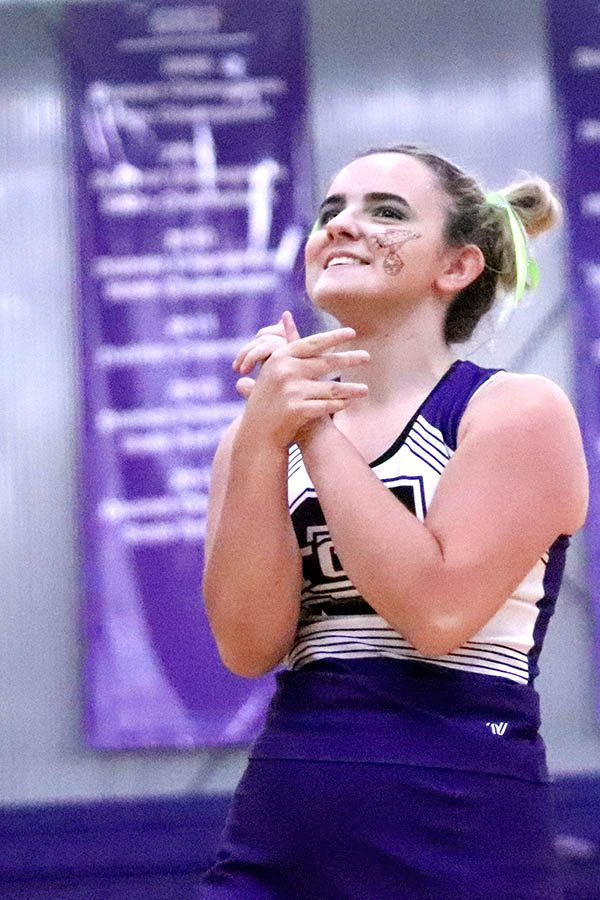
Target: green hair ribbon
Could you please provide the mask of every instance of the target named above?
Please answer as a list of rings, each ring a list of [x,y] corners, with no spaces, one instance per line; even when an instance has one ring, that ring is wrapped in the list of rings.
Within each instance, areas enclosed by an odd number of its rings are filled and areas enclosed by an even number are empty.
[[[486,194],[486,200],[490,206],[504,210],[507,215],[512,237],[515,255],[516,283],[514,290],[514,300],[515,306],[520,302],[525,290],[535,289],[539,281],[539,270],[535,259],[529,255],[527,237],[523,224],[506,197],[498,192],[491,192]]]
[[[313,224],[311,229],[309,233],[309,237],[312,237],[314,233],[315,233],[319,230],[321,226],[320,225],[319,218],[317,218]]]

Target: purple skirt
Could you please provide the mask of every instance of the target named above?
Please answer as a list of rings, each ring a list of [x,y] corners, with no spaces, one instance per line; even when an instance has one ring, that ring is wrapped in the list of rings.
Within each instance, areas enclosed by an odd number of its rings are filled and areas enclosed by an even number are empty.
[[[516,783],[502,776],[380,764],[282,760],[251,760],[235,795],[216,864],[206,874],[198,896],[204,900],[377,900],[388,898],[418,900],[557,900],[561,897],[549,823],[548,784]]]
[[[205,900],[447,900],[562,900],[553,840],[550,785],[544,777],[531,777],[539,762],[539,743],[520,726],[514,730],[515,748],[527,741],[537,762],[521,777],[495,771],[468,728],[461,727],[457,735],[467,749],[469,734],[477,770],[470,770],[468,757],[460,767],[446,764],[441,750],[439,766],[408,764],[407,721],[398,709],[389,710],[390,679],[396,679],[395,670],[369,681],[368,698],[360,678],[331,679],[330,673],[316,672],[308,681],[319,690],[307,692],[307,673],[287,673],[279,677],[279,687],[265,731],[259,738],[233,800],[216,863],[204,876],[197,898]],[[465,695],[466,683],[460,679],[440,684],[434,702],[457,687],[456,700],[467,695],[472,713],[473,694]],[[403,668],[400,680],[419,677],[419,670]],[[408,734],[416,734],[419,744],[428,739],[412,722]],[[382,748],[395,747],[404,739],[403,757]],[[432,714],[428,718],[439,735],[440,717]],[[412,699],[418,698],[418,686],[410,681]],[[378,702],[376,684],[382,685],[382,706]],[[500,770],[506,767],[505,754],[497,759]],[[323,735],[321,752],[314,734]],[[406,689],[395,683],[399,697]],[[307,694],[311,703],[301,708]],[[431,679],[430,669],[422,677]]]

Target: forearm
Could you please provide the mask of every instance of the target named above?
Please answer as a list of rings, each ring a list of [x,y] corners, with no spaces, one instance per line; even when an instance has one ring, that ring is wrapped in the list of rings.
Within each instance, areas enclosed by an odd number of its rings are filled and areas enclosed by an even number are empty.
[[[232,444],[224,496],[213,538],[208,549],[204,579],[204,600],[213,631],[225,664],[239,674],[251,676],[267,671],[280,661],[293,640],[298,620],[300,583],[300,557],[287,506],[287,451],[258,440],[256,435],[242,423]]]
[[[447,628],[459,582],[448,569],[439,543],[427,526],[406,509],[376,476],[359,453],[331,422],[322,423],[301,444],[304,461],[317,492],[337,553],[351,581],[374,609],[416,646],[436,652],[439,632]]]
[[[330,420],[323,419],[299,439],[305,463],[320,500],[337,555],[352,582],[371,606],[425,655],[444,655],[472,639],[494,616],[531,573],[522,597],[525,604],[543,597],[546,585],[538,572],[532,571],[560,535],[572,533],[581,524],[586,505],[585,464],[575,417],[568,401],[552,384],[525,376],[499,380],[470,403],[461,421],[457,446],[429,500],[424,523],[408,511],[378,478],[358,452]]]

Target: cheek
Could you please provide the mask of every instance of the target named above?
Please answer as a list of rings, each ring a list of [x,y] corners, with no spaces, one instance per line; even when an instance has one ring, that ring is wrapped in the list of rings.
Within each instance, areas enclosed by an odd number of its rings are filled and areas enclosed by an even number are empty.
[[[397,277],[402,271],[404,264],[402,249],[406,243],[420,239],[422,234],[408,229],[387,229],[372,236],[371,245],[374,253],[383,258],[383,270],[386,275],[392,277]]]
[[[311,233],[307,239],[304,250],[305,265],[308,266],[315,262],[324,244],[322,233],[316,231]]]
[[[308,291],[314,283],[318,275],[320,265],[319,260],[319,256],[322,249],[323,242],[317,234],[309,237],[306,243],[304,253],[305,277],[305,284]]]
[[[399,275],[404,266],[404,262],[399,255],[390,249],[384,259],[383,264],[383,269],[386,274],[392,277]]]

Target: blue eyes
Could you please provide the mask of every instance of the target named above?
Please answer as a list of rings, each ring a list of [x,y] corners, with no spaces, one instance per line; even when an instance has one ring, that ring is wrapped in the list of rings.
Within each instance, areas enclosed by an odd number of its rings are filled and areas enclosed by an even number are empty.
[[[367,214],[374,218],[381,219],[385,219],[404,220],[406,217],[406,213],[397,207],[386,205],[380,205],[367,210]],[[332,219],[336,217],[339,213],[343,211],[343,208],[332,208],[323,211],[317,220],[318,226],[322,228]]]

